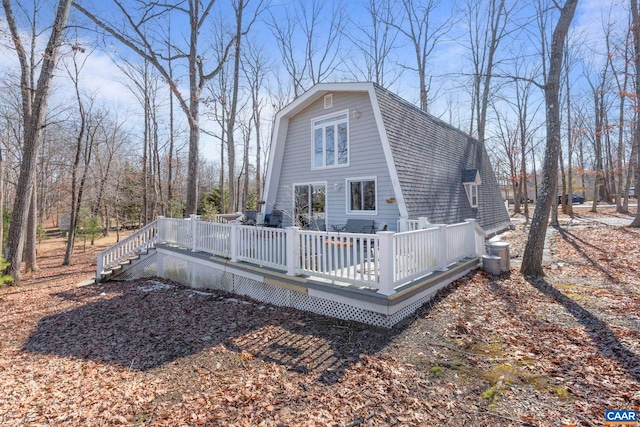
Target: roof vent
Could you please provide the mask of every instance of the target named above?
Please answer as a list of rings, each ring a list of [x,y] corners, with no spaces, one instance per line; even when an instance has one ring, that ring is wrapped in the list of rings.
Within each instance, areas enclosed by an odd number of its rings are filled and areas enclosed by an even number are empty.
[[[333,103],[333,99],[332,94],[328,94],[324,96],[324,108],[327,109],[332,107]]]

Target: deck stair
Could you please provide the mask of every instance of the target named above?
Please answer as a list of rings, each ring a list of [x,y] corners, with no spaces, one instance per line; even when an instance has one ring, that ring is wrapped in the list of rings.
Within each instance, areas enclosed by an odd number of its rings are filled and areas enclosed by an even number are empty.
[[[126,238],[101,252],[98,256],[95,281],[99,282],[113,278],[122,273],[132,266],[155,254],[155,247],[157,239],[157,219],[142,228]]]

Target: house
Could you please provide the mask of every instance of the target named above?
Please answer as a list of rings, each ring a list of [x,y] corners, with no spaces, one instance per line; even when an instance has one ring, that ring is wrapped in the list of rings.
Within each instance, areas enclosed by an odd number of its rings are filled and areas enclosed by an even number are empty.
[[[199,289],[216,289],[247,296],[259,301],[387,327],[397,324],[434,296],[436,292],[479,266],[487,234],[499,232],[510,224],[484,145],[372,83],[318,84],[277,114],[262,213],[272,215],[264,225],[259,215],[251,225],[237,221],[206,222],[193,215],[189,218],[160,218],[98,255],[96,277],[101,280],[117,273],[121,278],[162,277]]]
[[[413,105],[374,83],[321,83],[310,89],[277,114],[265,187],[263,213],[279,210],[284,213],[283,227],[297,225],[306,228],[329,230],[351,218],[373,219],[376,229],[386,228],[391,231],[405,231],[406,221],[426,217],[430,223],[454,224],[474,217],[488,235],[508,228],[510,221],[487,152],[483,144]]]

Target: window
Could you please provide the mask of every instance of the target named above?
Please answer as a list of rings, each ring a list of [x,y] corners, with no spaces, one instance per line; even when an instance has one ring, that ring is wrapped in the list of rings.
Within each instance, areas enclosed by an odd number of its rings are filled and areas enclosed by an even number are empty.
[[[347,182],[348,200],[348,213],[376,213],[377,207],[376,181],[374,177],[370,179],[348,180]]]
[[[313,122],[313,168],[344,166],[348,165],[348,153],[349,149],[348,136],[348,110],[337,115],[316,119]]]
[[[462,172],[462,180],[469,203],[472,208],[478,208],[478,188],[482,183],[478,169],[467,169]]]
[[[477,208],[478,206],[478,189],[479,185],[474,183],[466,183],[465,186],[465,190],[470,204],[472,208]]]

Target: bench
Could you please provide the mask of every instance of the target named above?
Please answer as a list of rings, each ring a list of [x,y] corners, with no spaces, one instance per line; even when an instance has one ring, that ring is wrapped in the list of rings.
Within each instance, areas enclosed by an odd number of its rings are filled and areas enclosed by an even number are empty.
[[[374,220],[364,219],[348,219],[346,224],[340,225],[332,225],[334,231],[352,233],[360,233],[371,234],[375,233]]]

